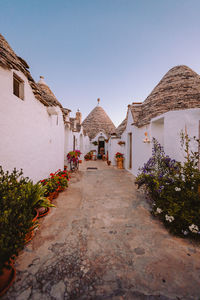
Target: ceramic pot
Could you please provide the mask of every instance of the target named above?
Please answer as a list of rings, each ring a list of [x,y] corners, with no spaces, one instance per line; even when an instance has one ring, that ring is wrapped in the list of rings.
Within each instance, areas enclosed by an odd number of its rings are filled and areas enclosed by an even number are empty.
[[[118,159],[117,157],[117,168],[119,169],[123,169],[123,162],[124,158],[123,157],[119,157]]]
[[[42,207],[37,209],[39,214],[38,218],[44,217],[45,216],[50,212],[50,208],[48,207],[46,208]]]
[[[0,296],[2,296],[10,287],[13,283],[16,277],[16,271],[12,263],[10,265],[10,269],[4,268],[3,269],[3,273],[4,274],[0,275]]]

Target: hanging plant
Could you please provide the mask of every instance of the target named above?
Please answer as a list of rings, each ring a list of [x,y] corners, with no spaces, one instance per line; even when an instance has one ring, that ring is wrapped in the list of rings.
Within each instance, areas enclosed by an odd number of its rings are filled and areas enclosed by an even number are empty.
[[[92,143],[95,147],[96,145],[97,147],[98,143],[97,141],[93,141]]]

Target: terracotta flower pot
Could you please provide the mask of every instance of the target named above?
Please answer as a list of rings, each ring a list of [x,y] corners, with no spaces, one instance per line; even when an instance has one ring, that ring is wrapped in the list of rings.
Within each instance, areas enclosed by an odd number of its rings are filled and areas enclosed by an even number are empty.
[[[34,230],[32,230],[26,234],[25,237],[25,244],[29,243],[33,238],[34,236]]]
[[[28,232],[25,236],[25,244],[26,244],[31,240],[33,239],[34,235],[34,229],[35,229],[34,225],[30,228],[30,232]],[[37,209],[34,209],[35,213],[35,216],[32,221],[34,224],[39,216],[39,213]]]
[[[58,196],[58,191],[53,191],[55,192],[50,193],[48,197],[49,201],[52,202],[52,200],[57,198]]]
[[[122,157],[118,157],[117,160],[117,168],[119,169],[123,169],[123,162],[124,158]]]
[[[38,208],[38,212],[39,214],[38,218],[44,217],[46,215],[50,212],[50,208],[48,206],[47,208],[41,207],[42,208]]]
[[[13,283],[16,277],[16,271],[12,263],[10,265],[11,268],[9,269],[5,268],[3,269],[3,273],[4,274],[0,275],[0,296],[2,296],[10,287]]]

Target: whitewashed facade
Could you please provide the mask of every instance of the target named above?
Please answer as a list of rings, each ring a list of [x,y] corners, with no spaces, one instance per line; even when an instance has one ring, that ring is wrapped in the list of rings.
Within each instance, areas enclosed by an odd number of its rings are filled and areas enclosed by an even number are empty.
[[[64,128],[63,115],[59,106],[56,107],[57,115],[50,115],[47,111],[48,106],[44,105],[36,99],[31,88],[26,76],[22,72],[14,70],[10,70],[0,67],[0,135],[1,139],[0,146],[0,163],[4,170],[23,169],[24,175],[29,177],[35,182],[43,178],[48,177],[49,173],[50,173],[64,167]],[[24,98],[23,100],[13,94],[13,72],[23,81],[24,93]]]
[[[172,158],[177,160],[183,162],[185,154],[181,146],[181,132],[187,134],[192,137],[200,138],[200,76],[186,66],[178,66],[171,69],[163,78],[144,102],[139,104],[134,103],[128,107],[127,122],[125,128],[118,138],[110,139],[110,153],[112,164],[115,164],[114,155],[118,151],[124,153],[124,167],[133,174],[137,175],[139,170],[150,157],[152,154],[152,139],[156,138],[163,147],[166,155],[168,155]],[[192,150],[198,151],[197,144],[194,140],[191,144]],[[119,138],[126,143],[124,147],[119,148],[118,144]]]

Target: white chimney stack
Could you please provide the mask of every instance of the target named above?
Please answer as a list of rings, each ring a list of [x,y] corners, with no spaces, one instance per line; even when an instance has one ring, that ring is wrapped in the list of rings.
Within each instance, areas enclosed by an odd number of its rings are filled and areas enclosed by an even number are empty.
[[[44,82],[44,77],[42,76],[40,76],[40,79],[38,83],[41,84],[47,85],[45,81]]]

